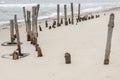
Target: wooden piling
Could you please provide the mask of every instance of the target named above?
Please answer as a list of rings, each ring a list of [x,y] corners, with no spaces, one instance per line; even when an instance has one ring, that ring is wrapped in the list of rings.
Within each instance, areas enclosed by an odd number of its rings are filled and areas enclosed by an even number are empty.
[[[14,33],[14,21],[12,20],[10,20],[10,31],[11,43],[14,43],[15,38]]]
[[[42,31],[42,29],[40,25],[39,26],[39,31]]]
[[[37,51],[38,49],[38,57],[42,57],[43,55],[42,56],[42,51],[40,47],[38,47]]]
[[[22,56],[21,50],[21,46],[20,41],[19,32],[17,20],[17,15],[14,15],[14,17],[15,23],[14,21],[16,33],[17,43],[19,55]]]
[[[14,60],[15,60],[19,59],[19,55],[17,51],[14,51],[13,55],[12,53],[13,59]]]
[[[73,3],[71,3],[71,21],[73,25],[74,23],[74,14],[73,7]]]
[[[45,23],[46,29],[48,27],[48,23],[46,19]]]
[[[26,12],[25,6],[24,8],[23,6],[23,11],[24,19],[26,27],[26,33],[27,31],[27,25],[26,22],[27,24]]]
[[[109,63],[110,54],[111,46],[112,34],[114,26],[114,15],[113,12],[110,16],[108,27],[108,31],[107,40],[106,46],[105,53],[104,65],[108,65]]]
[[[70,53],[67,52],[67,54],[66,52],[64,58],[65,56],[65,63],[67,64],[71,64],[71,57]]]
[[[78,5],[78,20],[80,17],[80,2]]]
[[[64,24],[67,25],[68,25],[67,16],[67,5],[64,5]]]
[[[57,8],[57,26],[60,26],[60,20],[59,22],[60,18],[60,5],[58,3]]]
[[[27,18],[26,22],[27,32],[27,41],[30,41],[31,39],[31,12],[29,11],[27,11]]]

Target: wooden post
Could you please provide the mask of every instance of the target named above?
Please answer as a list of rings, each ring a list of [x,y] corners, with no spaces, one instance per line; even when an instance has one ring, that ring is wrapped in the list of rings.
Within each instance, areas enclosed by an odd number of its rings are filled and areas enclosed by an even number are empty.
[[[59,15],[60,11],[60,7],[58,3],[57,8],[57,26],[60,26],[60,20],[59,22],[60,18],[59,20],[60,14]]]
[[[10,33],[11,39],[11,43],[14,43],[15,38],[14,33],[14,21],[12,20],[10,20]]]
[[[80,17],[80,4],[79,2],[78,9],[78,20]]]
[[[13,55],[13,60],[15,60],[19,59],[19,55],[17,51],[13,51],[15,52],[11,55]]]
[[[34,42],[31,42],[35,45],[37,42],[37,34],[38,36],[37,29],[37,16],[36,12],[37,8],[38,7],[34,6],[32,8],[32,41]]]
[[[39,46],[37,50],[38,50],[38,57],[42,57],[43,56],[42,53],[41,48]]]
[[[20,41],[19,32],[17,20],[17,15],[14,15],[15,24],[14,22],[15,26],[15,28],[16,32],[17,44],[20,57],[21,55],[22,57],[21,48],[20,44],[21,46]]]
[[[65,25],[68,25],[67,18],[67,5],[64,5],[64,14],[65,20],[64,18],[65,22],[64,21]]]
[[[46,19],[45,23],[46,29],[48,26],[47,20]]]
[[[42,29],[40,25],[39,26],[39,31],[42,31]]]
[[[39,44],[37,44],[35,45],[36,51],[38,51]]]
[[[26,22],[27,24],[26,12],[25,6],[24,8],[23,6],[23,11],[24,19],[26,27],[26,33],[27,31],[27,25]]]
[[[107,65],[109,64],[110,52],[111,48],[111,44],[112,34],[114,26],[114,16],[113,12],[110,16],[108,27],[108,32],[107,41],[106,45],[105,54],[104,64]]]
[[[64,55],[65,59],[65,63],[67,64],[70,64],[71,62],[71,55],[69,53],[65,53],[65,57]]]
[[[30,11],[27,11],[27,18],[26,22],[27,32],[27,41],[30,41],[31,39],[31,15]]]
[[[73,7],[73,3],[71,3],[71,18],[72,22],[71,20],[72,24],[74,24],[74,16]]]

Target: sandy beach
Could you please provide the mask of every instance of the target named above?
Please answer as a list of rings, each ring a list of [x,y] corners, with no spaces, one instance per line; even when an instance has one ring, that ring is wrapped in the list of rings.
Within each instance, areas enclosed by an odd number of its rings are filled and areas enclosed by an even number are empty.
[[[42,50],[43,56],[44,57],[37,57],[37,52],[35,51],[35,47],[28,42],[26,36],[25,24],[23,22],[19,23],[20,40],[23,44],[21,46],[22,53],[29,53],[29,56],[22,58],[18,60],[12,60],[12,58],[2,58],[3,55],[13,53],[17,46],[4,46],[0,45],[0,76],[0,80],[120,80],[120,75],[119,77],[120,71],[120,41],[120,25],[119,27],[120,21],[120,8],[114,8],[112,9],[94,12],[88,13],[94,15],[99,14],[100,16],[99,18],[95,18],[90,20],[80,22],[76,24],[76,21],[74,25],[70,24],[66,27],[64,24],[59,27],[50,29],[46,28],[45,29],[45,25],[44,21],[46,20],[39,20],[38,22],[38,26],[41,25],[42,29],[42,31],[38,31],[38,42]],[[110,60],[110,64],[109,65],[105,65],[103,64],[104,60],[105,50],[107,38],[107,34],[108,28],[109,17],[111,13],[114,13],[115,17],[115,24],[113,32]],[[3,24],[5,25],[0,25],[0,44],[4,42],[10,41],[10,28],[9,24]],[[64,54],[68,51],[71,55],[71,64],[65,64]],[[54,21],[51,19],[49,19],[48,23],[50,24]],[[81,14],[84,15],[86,14]]]

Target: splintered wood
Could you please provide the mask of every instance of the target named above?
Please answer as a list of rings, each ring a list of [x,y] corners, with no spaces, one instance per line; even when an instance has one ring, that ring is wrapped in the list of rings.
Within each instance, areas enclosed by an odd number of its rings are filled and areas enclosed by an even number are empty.
[[[105,52],[105,56],[104,63],[106,65],[110,64],[109,63],[110,54],[111,46],[112,34],[114,26],[114,15],[113,12],[110,16],[108,27],[108,31],[107,40]]]

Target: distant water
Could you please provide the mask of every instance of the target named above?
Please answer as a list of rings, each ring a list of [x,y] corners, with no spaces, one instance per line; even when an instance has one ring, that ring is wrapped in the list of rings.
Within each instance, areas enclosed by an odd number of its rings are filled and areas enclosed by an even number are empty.
[[[63,15],[63,8],[64,4],[67,4],[68,10],[68,14],[70,14],[70,3],[73,2],[74,4],[74,12],[77,13],[78,3],[81,3],[81,8],[82,12],[86,12],[98,10],[105,8],[114,7],[120,7],[120,0],[0,0],[0,24],[6,23],[9,22],[10,19],[13,19],[14,14],[17,14],[18,15],[18,19],[21,20],[23,20],[23,12],[22,7],[24,6],[29,10],[31,10],[31,8],[33,5],[40,4],[39,20],[40,19],[51,17],[55,17],[56,15],[56,7],[59,2],[61,9],[61,13],[59,14]]]

